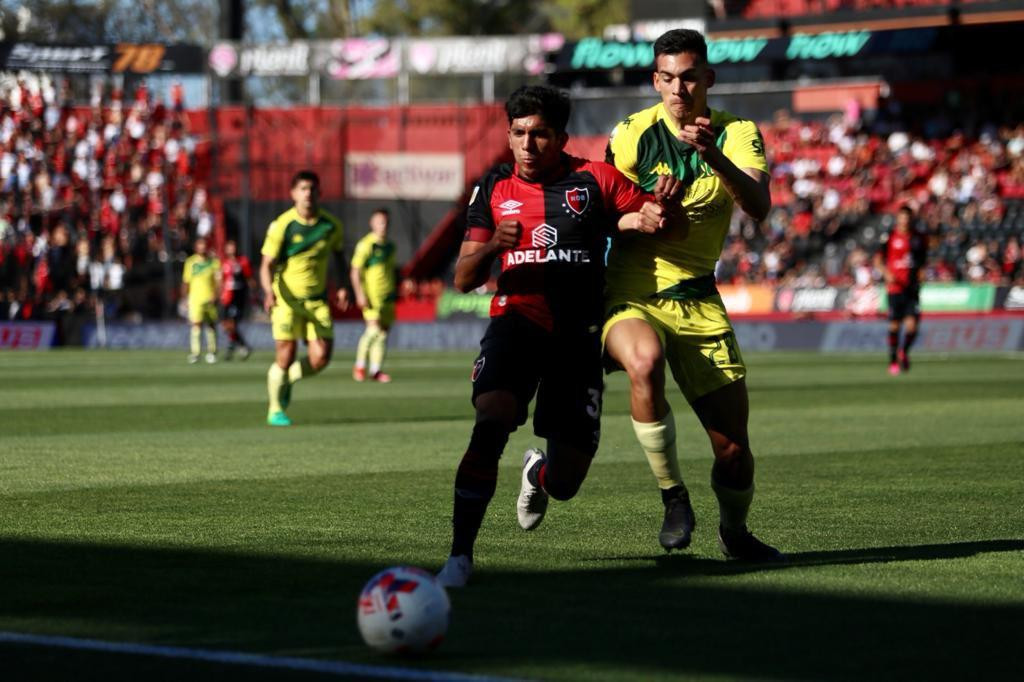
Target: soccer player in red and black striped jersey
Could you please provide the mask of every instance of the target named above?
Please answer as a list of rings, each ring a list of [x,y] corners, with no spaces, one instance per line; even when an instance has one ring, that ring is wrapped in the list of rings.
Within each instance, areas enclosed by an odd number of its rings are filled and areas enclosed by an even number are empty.
[[[917,336],[920,318],[919,294],[927,252],[926,237],[914,228],[914,210],[908,206],[902,206],[897,213],[893,229],[883,240],[876,258],[876,265],[883,271],[888,293],[888,342],[890,358],[889,373],[895,376],[910,369],[909,351]],[[900,344],[900,329],[903,325],[903,338]]]
[[[242,335],[239,326],[245,315],[249,297],[249,284],[253,277],[253,273],[249,259],[244,255],[238,255],[236,242],[228,239],[224,245],[224,254],[221,260],[222,278],[221,300],[222,310],[222,325],[229,339],[226,359],[231,359],[236,349],[241,348],[241,356],[243,360],[249,357],[251,350]]]
[[[497,166],[480,181],[470,201],[466,233],[456,266],[455,285],[464,292],[485,284],[497,259],[502,268],[491,307],[491,320],[472,371],[475,426],[455,479],[452,552],[438,579],[447,587],[465,586],[472,569],[473,544],[496,486],[498,462],[511,432],[526,422],[529,404],[536,394],[534,433],[547,441],[546,453],[532,448],[525,453],[517,512],[520,525],[530,531],[542,521],[549,497],[564,501],[576,495],[598,446],[603,385],[600,341],[606,238],[617,229],[654,233],[671,220],[686,220],[681,211],[670,213],[612,166],[568,156],[563,151],[568,138],[566,131],[571,106],[567,95],[547,86],[526,86],[514,92],[506,103],[509,143],[516,163]]]

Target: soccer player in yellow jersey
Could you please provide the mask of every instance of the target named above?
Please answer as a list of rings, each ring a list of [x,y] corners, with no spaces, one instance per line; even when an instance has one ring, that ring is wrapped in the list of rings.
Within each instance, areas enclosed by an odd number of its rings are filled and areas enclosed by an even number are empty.
[[[728,558],[764,561],[782,556],[750,533],[745,522],[754,492],[754,462],[748,440],[748,397],[744,379],[746,370],[731,324],[715,285],[714,268],[727,233],[734,203],[755,219],[764,220],[770,209],[769,176],[762,137],[754,123],[707,107],[707,91],[715,83],[715,71],[708,66],[706,41],[699,32],[680,28],[661,35],[654,45],[655,69],[652,82],[662,101],[621,121],[611,133],[608,160],[645,189],[658,191],[659,177],[671,175],[678,180],[669,198],[680,197],[690,225],[676,225],[656,236],[620,234],[615,237],[608,260],[604,337],[606,353],[631,379],[631,412],[635,433],[661,488],[666,513],[658,541],[668,550],[688,547],[695,522],[689,496],[678,469],[674,418],[665,394],[665,364],[709,435],[714,457],[710,481],[720,509],[719,546]]]
[[[291,194],[295,206],[281,215],[270,224],[261,252],[260,281],[264,294],[264,309],[270,313],[276,357],[268,372],[269,405],[267,423],[273,426],[290,426],[291,421],[284,412],[290,402],[292,385],[301,379],[318,373],[329,364],[333,343],[333,322],[327,298],[328,256],[334,255],[339,274],[346,272],[343,254],[344,243],[342,222],[319,207],[320,178],[311,171],[300,171],[292,179]],[[348,290],[339,286],[336,304],[343,310],[348,307]],[[301,338],[308,342],[308,356],[300,360],[296,360],[297,342]]]
[[[387,209],[377,208],[370,217],[370,232],[357,243],[351,262],[350,278],[356,303],[362,309],[367,328],[358,343],[356,358],[353,370],[353,378],[357,381],[365,381],[368,371],[370,379],[387,384],[392,378],[381,370],[385,355],[388,333],[395,320],[395,304],[397,296],[395,245],[388,238],[389,216]]]
[[[194,247],[194,254],[187,258],[183,267],[183,295],[188,297],[188,313],[190,325],[190,352],[187,359],[190,364],[198,362],[201,351],[202,326],[206,324],[207,352],[204,359],[211,364],[216,362],[217,342],[216,326],[218,321],[216,304],[221,276],[219,259],[209,257],[207,240],[201,237],[196,240]]]

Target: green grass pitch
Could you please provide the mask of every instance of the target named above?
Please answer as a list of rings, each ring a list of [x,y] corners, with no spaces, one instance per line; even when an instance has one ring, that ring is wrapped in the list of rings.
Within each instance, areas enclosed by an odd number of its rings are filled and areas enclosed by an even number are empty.
[[[0,630],[552,680],[789,679],[803,680],[1021,679],[1024,669],[1024,355],[919,356],[910,375],[889,377],[884,357],[859,355],[750,354],[751,438],[759,469],[751,529],[789,554],[788,564],[755,567],[723,561],[714,542],[717,511],[709,487],[710,453],[705,436],[679,394],[672,392],[681,451],[698,521],[693,547],[667,556],[656,543],[661,504],[651,475],[630,431],[625,377],[609,376],[602,447],[580,494],[569,503],[553,503],[544,524],[531,534],[517,528],[514,510],[522,451],[537,442],[529,427],[513,434],[477,549],[475,582],[453,596],[453,620],[445,645],[431,657],[395,660],[364,648],[355,627],[355,600],[362,585],[377,569],[403,563],[436,570],[448,552],[452,476],[470,433],[469,373],[473,356],[463,353],[392,353],[390,385],[356,384],[348,377],[351,356],[343,353],[326,373],[295,386],[290,430],[265,427],[265,379],[270,354],[260,352],[247,362],[188,366],[183,352],[59,351],[0,354]],[[0,644],[2,679],[226,679],[223,665]],[[309,674],[235,670],[246,679],[323,679]]]

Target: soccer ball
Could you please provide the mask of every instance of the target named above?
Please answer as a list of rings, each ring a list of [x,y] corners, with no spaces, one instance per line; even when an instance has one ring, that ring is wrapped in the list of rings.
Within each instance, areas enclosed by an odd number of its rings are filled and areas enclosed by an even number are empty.
[[[386,569],[373,576],[364,587],[358,600],[357,613],[358,628],[365,643],[373,649],[388,653],[416,653],[434,649],[441,643],[448,628],[450,613],[450,603],[446,592],[431,573],[416,567],[400,566]]]

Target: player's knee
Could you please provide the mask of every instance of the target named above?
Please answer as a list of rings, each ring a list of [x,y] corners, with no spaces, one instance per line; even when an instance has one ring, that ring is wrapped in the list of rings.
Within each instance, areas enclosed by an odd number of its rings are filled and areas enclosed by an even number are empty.
[[[748,447],[731,440],[725,440],[714,444],[714,455],[717,460],[730,463],[737,463],[752,459],[752,455]]]
[[[654,348],[641,347],[634,350],[626,359],[625,368],[632,382],[648,382],[660,372],[664,371],[664,357],[660,347]]]
[[[474,453],[476,457],[492,459],[496,462],[500,457],[508,440],[510,431],[502,421],[493,419],[481,419],[475,423],[471,437],[468,452]]]

